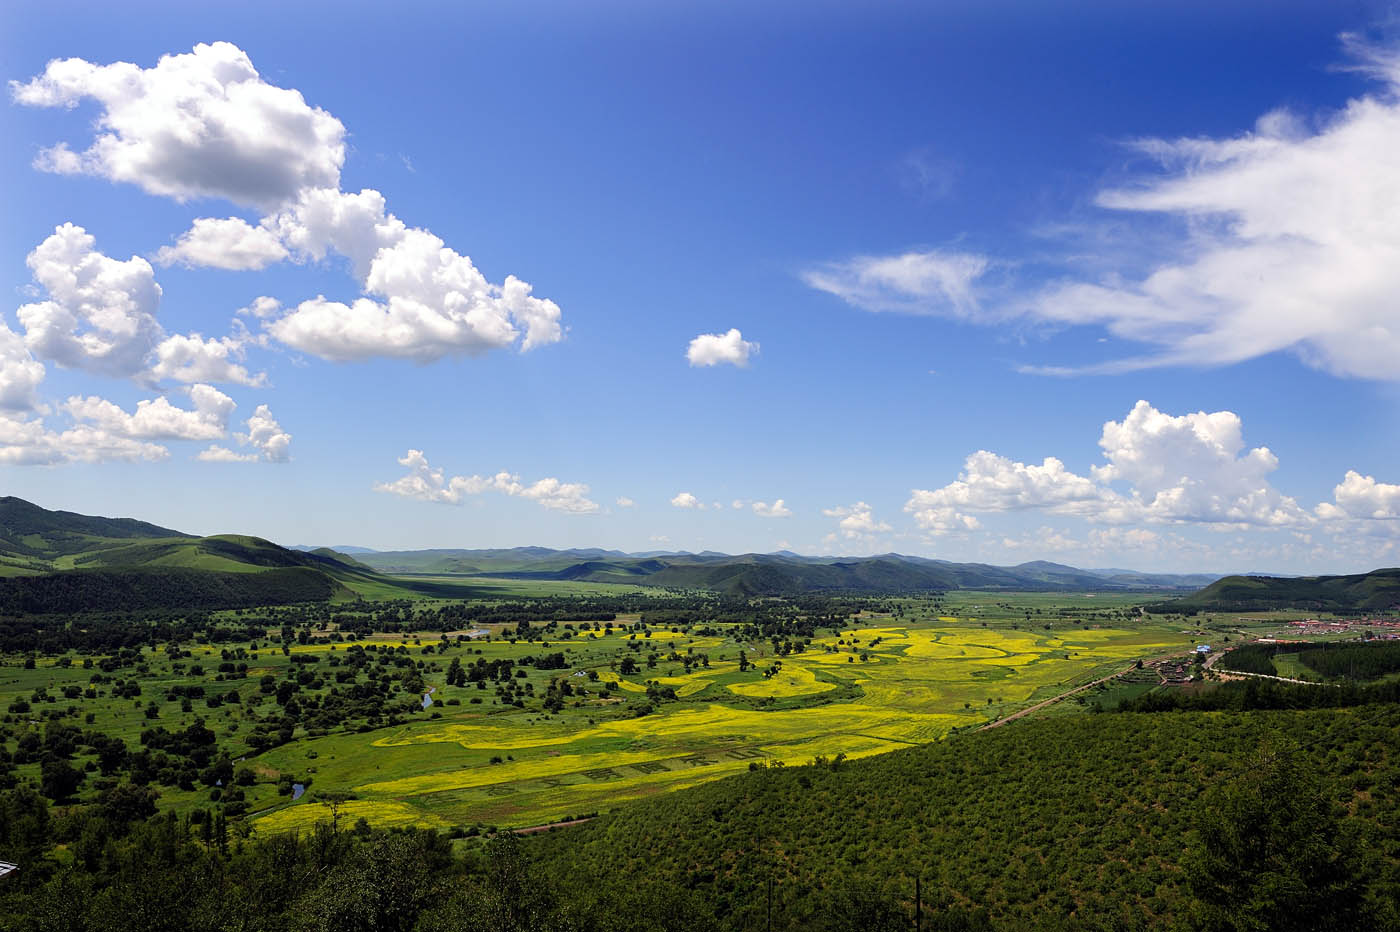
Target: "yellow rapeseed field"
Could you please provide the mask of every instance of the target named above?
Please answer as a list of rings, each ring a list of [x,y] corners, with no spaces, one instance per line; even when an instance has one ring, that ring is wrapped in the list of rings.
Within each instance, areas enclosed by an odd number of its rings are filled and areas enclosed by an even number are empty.
[[[358,745],[316,760],[316,787],[346,790],[358,797],[341,806],[341,820],[363,817],[377,825],[536,824],[582,812],[606,809],[622,801],[712,780],[756,765],[803,764],[818,756],[858,758],[940,738],[956,727],[976,725],[1115,670],[1181,640],[1173,631],[1059,627],[1053,631],[1010,630],[942,617],[932,623],[902,625],[867,615],[866,626],[813,640],[806,651],[776,657],[763,642],[743,645],[754,667],[738,671],[738,645],[718,638],[694,638],[677,631],[652,632],[647,651],[705,649],[711,662],[686,675],[673,660],[624,678],[606,662],[592,667],[602,683],[617,683],[612,702],[594,699],[591,708],[548,717],[491,705],[455,706],[435,720],[418,719],[390,733],[325,739]],[[268,829],[304,826],[329,817],[329,808],[312,798],[265,814],[257,822]],[[644,702],[647,680],[675,689],[682,702],[666,702],[637,717],[611,717],[626,703]],[[504,655],[515,646],[496,642],[478,646],[485,656]],[[621,636],[591,639],[590,645],[626,644]]]

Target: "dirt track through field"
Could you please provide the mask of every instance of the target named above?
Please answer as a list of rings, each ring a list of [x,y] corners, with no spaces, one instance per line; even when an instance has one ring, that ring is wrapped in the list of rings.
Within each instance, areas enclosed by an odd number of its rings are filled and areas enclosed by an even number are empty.
[[[521,828],[512,830],[514,834],[529,834],[541,832],[556,828],[563,828],[578,825],[592,820],[594,817],[585,818]]]
[[[997,727],[1026,716],[1079,692],[1104,683],[1132,670],[1131,666],[1121,671],[1113,673],[1050,698],[1018,711],[1004,718],[983,725],[978,730],[984,730]]]

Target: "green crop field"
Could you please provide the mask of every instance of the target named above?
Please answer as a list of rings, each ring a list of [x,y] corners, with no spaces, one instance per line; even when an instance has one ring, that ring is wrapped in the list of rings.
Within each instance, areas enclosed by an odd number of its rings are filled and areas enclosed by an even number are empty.
[[[1186,654],[1205,632],[1202,621],[1139,615],[1132,595],[959,592],[935,599],[889,599],[797,642],[756,637],[752,627],[719,622],[674,629],[619,614],[614,621],[553,624],[522,635],[514,625],[494,624],[465,630],[341,636],[332,622],[263,641],[149,646],[128,653],[119,669],[102,676],[101,655],[42,656],[28,669],[13,655],[0,668],[0,702],[15,723],[65,720],[140,747],[148,728],[178,732],[202,720],[241,776],[239,798],[259,831],[305,827],[332,815],[379,825],[528,826],[613,808],[622,802],[696,784],[757,766],[806,763],[818,757],[866,757],[973,728],[1131,666],[1139,658]],[[394,709],[335,727],[287,726],[281,741],[261,741],[287,701],[278,684],[299,682],[303,719],[339,682],[353,686],[368,657],[370,678],[411,675],[412,689],[432,690],[426,710],[398,691]],[[429,612],[450,604],[449,592],[492,600],[573,597],[633,592],[635,588],[589,582],[397,578],[394,582],[419,586],[421,599],[391,603]],[[209,805],[210,791],[186,776],[181,789],[164,777],[160,807],[181,810]],[[512,662],[502,675],[451,685],[449,667]],[[289,781],[305,784],[309,791],[294,801],[287,793]],[[1239,628],[1235,619],[1221,616],[1214,633]],[[18,772],[38,778],[38,762],[28,762]],[[542,668],[534,660],[557,653],[558,663]],[[1082,710],[1083,704],[1061,704],[1054,715]],[[652,592],[653,604],[668,605],[666,594]],[[219,614],[233,624],[245,611]]]
[[[351,791],[359,798],[344,811],[380,822],[531,824],[610,807],[621,801],[697,783],[748,768],[751,761],[805,763],[819,755],[861,757],[939,738],[955,727],[975,725],[1098,676],[1124,669],[1132,659],[1181,647],[1181,635],[1168,629],[1090,629],[1037,634],[989,628],[963,620],[915,625],[872,625],[818,640],[811,650],[782,659],[778,673],[738,672],[737,643],[658,632],[649,640],[680,650],[705,650],[715,657],[709,668],[684,675],[663,662],[655,672],[622,678],[602,660],[621,648],[622,640],[608,637],[578,652],[579,669],[600,669],[600,679],[618,682],[621,695],[644,693],[646,679],[676,688],[681,700],[644,717],[614,718],[598,705],[623,702],[610,699],[552,716],[456,707],[439,719],[417,722],[369,741],[360,736],[326,738],[276,749],[260,758],[266,767],[305,771],[307,751],[315,751],[316,785]],[[286,828],[326,818],[327,810],[313,801],[279,808],[260,818],[267,827]],[[760,669],[769,665],[769,652],[758,646],[750,655]]]

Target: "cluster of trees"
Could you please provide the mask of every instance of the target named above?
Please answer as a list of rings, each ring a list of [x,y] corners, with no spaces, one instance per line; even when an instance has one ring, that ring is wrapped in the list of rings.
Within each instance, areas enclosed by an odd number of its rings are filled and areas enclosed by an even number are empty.
[[[1400,703],[1400,681],[1381,682],[1368,685],[1345,683],[1337,686],[1322,684],[1301,684],[1250,678],[1246,680],[1225,682],[1201,691],[1173,689],[1153,690],[1121,702],[1116,709],[1127,712],[1288,710],[1356,707],[1380,703]]]
[[[60,654],[71,651],[95,654],[163,643],[186,643],[201,639],[214,643],[241,642],[265,638],[267,633],[264,627],[215,620],[210,613],[185,611],[153,611],[140,613],[108,612],[85,615],[44,615],[0,618],[0,653],[19,654]]]
[[[170,675],[150,669],[156,658],[127,647],[104,657],[84,657],[82,667],[92,670],[86,689],[72,683],[63,687],[63,698],[78,701],[76,705],[50,705],[52,690],[38,686],[29,697],[12,701],[0,726],[0,787],[13,780],[14,766],[40,763],[42,794],[55,801],[68,801],[80,790],[101,792],[123,779],[139,786],[208,787],[230,816],[247,810],[241,787],[254,781],[229,783],[235,775],[230,759],[289,743],[300,733],[315,735],[338,729],[364,731],[422,713],[423,663],[404,646],[350,644],[346,649],[322,654],[301,652],[289,655],[280,675],[264,674],[254,684],[247,681],[247,648],[224,649],[218,668],[205,671],[199,663],[185,668],[180,647],[167,647],[171,670],[205,678],[204,682],[166,684],[157,689],[142,689],[143,678]],[[139,708],[147,698],[139,745],[129,746],[120,738],[69,723],[83,716],[90,726],[95,714],[80,715],[83,704],[129,699]],[[199,715],[211,716],[228,703],[239,709],[232,722],[223,718],[221,738]],[[169,703],[178,703],[181,714],[195,713],[193,723],[172,730],[163,722]]]
[[[1272,659],[1282,653],[1297,653],[1300,661],[1310,669],[1327,678],[1360,681],[1372,680],[1400,670],[1400,641],[1387,640],[1345,641],[1304,645],[1283,643],[1241,645],[1223,656],[1218,663],[1221,669],[1274,676],[1279,673]]]
[[[614,596],[552,597],[507,601],[461,601],[427,604],[406,600],[352,603],[334,606],[317,600],[330,595],[297,588],[311,576],[327,578],[313,570],[293,568],[249,574],[170,569],[124,572],[88,571],[0,580],[0,589],[12,583],[14,591],[59,592],[65,604],[0,593],[0,653],[58,654],[75,650],[92,654],[164,643],[234,643],[265,639],[274,631],[281,642],[308,643],[314,632],[335,642],[379,633],[444,632],[488,624],[514,624],[518,639],[571,636],[573,627],[602,631],[623,614],[641,614],[641,625],[623,628],[699,629],[696,633],[718,633],[712,624],[737,625],[740,639],[812,639],[817,628],[840,629],[859,611],[881,606],[877,600],[856,597],[812,595],[781,599],[751,599],[706,593],[659,595],[638,593]],[[166,593],[158,598],[108,598],[115,579],[131,593]],[[186,596],[199,585],[219,598]],[[219,586],[208,586],[210,575],[217,576]]]
[[[1371,680],[1400,670],[1400,641],[1376,641],[1364,643],[1341,643],[1319,644],[1301,652],[1298,657],[1304,665],[1326,677],[1356,680]]]
[[[8,727],[0,727],[0,786],[15,786],[15,766],[31,763],[40,764],[39,792],[57,803],[69,803],[91,775],[102,793],[117,785],[119,775],[137,787],[158,784],[193,789],[197,780],[208,786],[233,778],[233,770],[226,754],[217,754],[215,734],[200,721],[173,733],[160,727],[143,730],[140,749],[132,749],[122,740],[93,729],[82,729],[52,720],[42,729],[21,730],[16,737],[14,753],[5,751],[3,743],[13,735]],[[81,767],[74,764],[75,754],[91,756],[90,763]]]
[[[1231,670],[1246,673],[1276,676],[1277,670],[1273,663],[1273,658],[1279,651],[1279,645],[1263,644],[1249,644],[1237,647],[1222,656],[1216,665],[1223,670]]]

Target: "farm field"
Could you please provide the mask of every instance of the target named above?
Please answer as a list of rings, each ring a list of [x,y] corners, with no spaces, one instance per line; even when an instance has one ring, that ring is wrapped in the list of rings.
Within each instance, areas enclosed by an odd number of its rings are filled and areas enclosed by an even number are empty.
[[[973,727],[1121,668],[1137,658],[1188,649],[1191,638],[1172,626],[1133,626],[1023,631],[953,616],[908,622],[873,615],[849,630],[815,639],[805,652],[775,659],[771,646],[653,630],[646,651],[706,654],[710,662],[687,673],[673,660],[629,676],[616,673],[616,655],[635,642],[630,635],[600,638],[572,651],[569,677],[587,682],[591,670],[602,684],[616,684],[608,696],[550,716],[493,706],[433,706],[442,716],[367,735],[336,735],[299,742],[261,754],[260,765],[277,771],[314,771],[315,785],[355,795],[339,806],[340,818],[366,818],[374,824],[531,825],[610,808],[628,800],[700,783],[759,765],[807,763],[817,756],[857,758],[938,739],[954,729]],[[255,823],[266,830],[305,826],[328,817],[329,809],[312,793],[302,801],[264,810]],[[645,700],[648,684],[674,689],[678,701],[659,703],[651,714],[636,716],[627,703]],[[519,645],[480,644],[486,659],[521,652]],[[440,687],[434,699],[460,701],[477,691]],[[740,673],[739,651],[753,665]]]
[[[886,599],[808,637],[760,637],[753,626],[736,623],[644,624],[641,614],[620,614],[607,623],[587,621],[343,635],[327,620],[240,642],[157,644],[126,650],[120,660],[77,654],[31,658],[32,670],[11,656],[0,670],[0,704],[15,721],[66,721],[143,748],[152,729],[179,734],[199,724],[213,732],[211,753],[192,755],[201,769],[226,759],[223,771],[163,772],[159,807],[182,812],[208,806],[234,772],[239,776],[233,797],[259,832],[305,827],[332,816],[382,826],[523,827],[594,812],[759,766],[805,764],[818,757],[862,758],[974,728],[1150,657],[1186,653],[1202,637],[1201,620],[1138,615],[1133,594],[955,593],[934,599]],[[492,599],[586,597],[632,589],[601,584],[499,580]],[[355,713],[328,723],[316,711],[344,698],[337,688],[368,697]],[[436,611],[450,602],[424,599],[396,603],[399,612]],[[38,762],[19,762],[19,775],[39,778]],[[1061,703],[1052,714],[1071,714],[1082,706]],[[653,594],[651,606],[671,604],[665,594]],[[297,799],[290,795],[293,783],[307,788]],[[1239,626],[1223,617],[1217,632]]]

